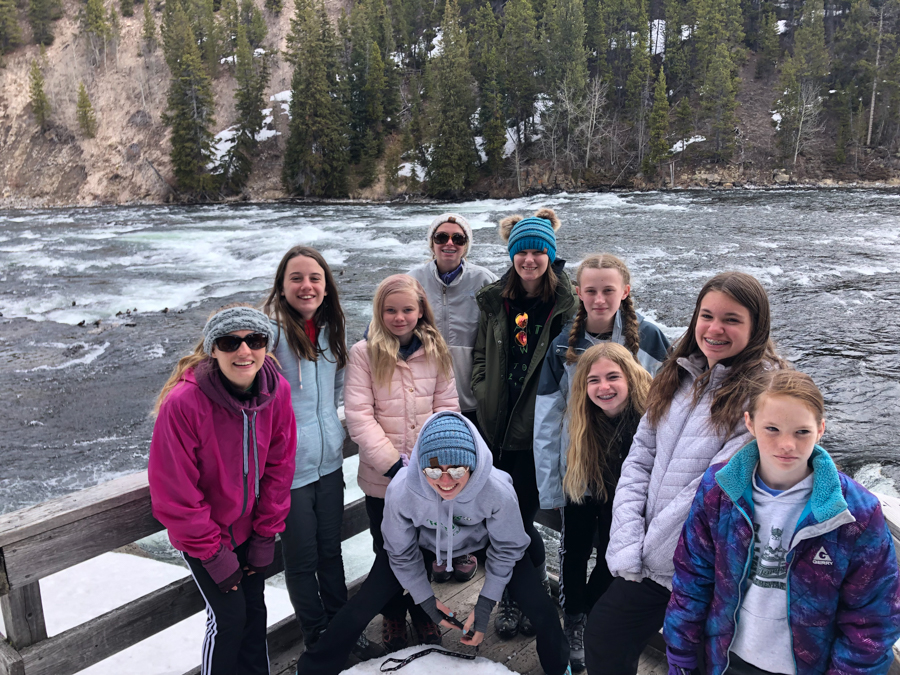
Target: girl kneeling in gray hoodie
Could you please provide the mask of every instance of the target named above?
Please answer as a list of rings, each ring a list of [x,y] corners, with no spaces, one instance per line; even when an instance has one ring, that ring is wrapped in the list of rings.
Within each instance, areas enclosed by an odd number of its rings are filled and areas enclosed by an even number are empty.
[[[479,598],[464,624],[462,643],[475,647],[483,640],[492,609],[506,588],[537,628],[537,654],[546,674],[561,675],[567,671],[569,650],[552,600],[542,589],[537,570],[524,555],[531,540],[524,530],[510,476],[492,466],[492,454],[472,423],[456,412],[439,412],[424,423],[407,467],[400,470],[388,486],[382,531],[385,543],[360,591],[341,609],[315,646],[303,654],[298,664],[298,675],[337,675],[342,669],[357,638],[387,601],[402,588],[407,590],[417,604],[445,629],[455,627],[444,618],[452,611],[436,599],[427,575],[433,561],[449,565],[454,556],[470,553],[484,563],[485,579]]]

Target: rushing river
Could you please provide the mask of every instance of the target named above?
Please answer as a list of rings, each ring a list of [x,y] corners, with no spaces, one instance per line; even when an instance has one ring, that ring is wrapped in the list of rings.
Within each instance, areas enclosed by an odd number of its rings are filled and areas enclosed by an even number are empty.
[[[718,271],[736,269],[754,274],[769,291],[774,315],[774,336],[783,355],[814,377],[826,396],[828,423],[824,444],[841,464],[870,486],[890,492],[900,481],[900,355],[900,194],[891,191],[787,190],[563,195],[506,201],[488,200],[443,206],[335,205],[258,205],[187,207],[174,206],[13,211],[0,212],[0,311],[5,319],[24,317],[40,323],[0,324],[0,385],[12,394],[26,371],[38,379],[51,368],[64,392],[76,391],[79,381],[102,380],[98,364],[127,358],[128,342],[101,339],[79,346],[40,337],[53,325],[116,321],[115,313],[136,308],[140,314],[188,308],[210,298],[229,297],[242,293],[259,300],[270,285],[278,260],[288,247],[299,242],[318,247],[335,270],[348,320],[348,341],[358,340],[367,321],[374,288],[382,278],[426,259],[425,231],[432,217],[443,210],[463,212],[476,230],[471,260],[502,273],[510,261],[494,227],[499,218],[516,212],[529,215],[541,206],[553,206],[563,222],[557,251],[570,262],[570,274],[585,253],[607,250],[624,258],[631,268],[637,307],[674,338],[684,330],[701,284]],[[0,465],[0,513],[146,465],[150,424],[137,425],[132,434],[91,439],[89,431],[65,427],[49,433],[52,417],[25,423],[44,435],[30,446],[22,443],[29,431],[5,430]],[[157,358],[167,371],[179,355],[165,347],[166,339],[140,358]],[[48,362],[22,366],[23,352],[45,348]],[[41,450],[50,448],[59,461],[43,462]],[[199,335],[200,322],[190,329],[189,342]],[[91,454],[73,448],[81,443],[92,448]]]

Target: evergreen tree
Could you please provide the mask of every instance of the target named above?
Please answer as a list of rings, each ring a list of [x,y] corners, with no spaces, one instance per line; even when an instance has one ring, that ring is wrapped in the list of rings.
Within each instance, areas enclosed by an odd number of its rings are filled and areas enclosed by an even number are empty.
[[[93,139],[96,134],[97,126],[96,117],[86,89],[83,82],[79,84],[76,112],[76,117],[80,128],[85,137]]]
[[[245,27],[249,45],[251,49],[255,49],[261,46],[267,35],[267,27],[261,12],[257,7],[254,0],[241,0],[240,9],[240,23]]]
[[[43,45],[52,45],[54,37],[52,26],[52,21],[60,16],[60,9],[58,0],[29,0],[28,11],[28,17],[32,30],[33,38],[36,44]]]
[[[214,0],[180,0],[184,5],[184,9],[188,14],[190,24],[198,47],[202,63],[206,65],[207,73],[211,75],[215,73],[218,67],[221,38],[218,25],[215,19],[214,6]]]
[[[774,11],[768,10],[764,15],[758,33],[758,44],[756,74],[756,78],[765,78],[773,72],[780,52],[779,37]]]
[[[30,67],[29,82],[30,102],[32,106],[32,111],[39,126],[42,130],[49,126],[49,120],[51,109],[49,101],[44,91],[44,80],[42,72],[37,59],[33,59]]]
[[[506,130],[502,114],[502,103],[496,82],[494,79],[482,96],[482,132],[484,152],[487,158],[486,167],[488,174],[494,176],[498,174],[503,164],[503,154],[506,142]]]
[[[381,60],[378,44],[372,41],[369,50],[369,69],[364,86],[363,97],[365,101],[365,118],[368,122],[362,144],[362,162],[359,186],[364,187],[371,185],[375,179],[376,160],[383,152],[383,132],[382,121],[384,116],[383,99],[383,94],[385,86],[384,66]]]
[[[157,45],[157,34],[156,23],[150,5],[152,0],[144,0],[143,5],[142,49],[145,55],[154,52]]]
[[[427,72],[433,97],[431,102],[432,152],[426,171],[429,195],[457,195],[473,181],[477,155],[472,131],[469,121],[474,110],[473,87],[466,35],[461,23],[456,0],[447,0],[442,26],[442,50],[440,56],[429,61]]]
[[[88,38],[90,49],[92,65],[97,66],[105,56],[107,42],[112,36],[112,28],[103,0],[87,0],[82,17],[82,27]]]
[[[667,89],[665,71],[661,67],[654,90],[653,104],[650,115],[650,165],[658,165],[662,173],[662,164],[669,156],[669,144],[668,140],[669,124],[669,105],[667,97]]]
[[[712,141],[715,160],[724,161],[730,158],[734,149],[734,131],[736,124],[734,113],[736,106],[736,94],[730,50],[724,41],[716,45],[716,50],[709,62],[705,80],[701,92],[703,111],[710,124],[708,140]]]
[[[533,116],[535,104],[539,91],[537,75],[541,69],[538,34],[535,16],[530,0],[509,0],[505,6],[504,27],[499,55],[501,59],[500,73],[501,77],[501,87],[509,107],[509,112],[514,121],[518,136],[517,143],[521,147],[527,144],[529,132],[528,125]]]
[[[211,81],[202,61],[201,54],[184,7],[179,0],[168,0],[163,28],[164,51],[171,76],[166,109],[161,120],[171,129],[171,160],[177,185],[182,191],[203,196],[210,194],[217,188],[215,178],[207,171],[211,158],[211,144],[213,136],[210,130],[214,122],[214,104]]]
[[[242,24],[238,28],[238,43],[235,62],[235,75],[237,83],[235,94],[235,108],[237,116],[237,127],[233,144],[224,157],[222,165],[222,186],[224,191],[234,193],[238,192],[245,186],[251,171],[253,153],[258,145],[257,136],[262,129],[264,120],[262,111],[265,106],[264,92],[268,82],[269,70],[267,55],[254,56],[247,35],[247,29]]]
[[[606,0],[586,0],[585,4],[586,40],[585,44],[587,49],[589,70],[597,75],[605,81],[610,79],[610,70],[608,58],[609,46],[609,37],[607,28],[606,9]]]
[[[134,0],[120,0],[121,13],[123,17],[132,17],[134,14]]]
[[[469,33],[469,39],[472,73],[480,89],[487,87],[492,76],[487,73],[492,70],[495,77],[499,70],[499,62],[497,54],[499,39],[498,21],[489,2],[475,10],[473,24]]]
[[[583,95],[588,80],[587,55],[584,44],[587,27],[585,22],[583,0],[548,0],[543,19],[545,79],[545,91],[552,94],[562,83],[566,83],[577,96]]]
[[[685,95],[680,100],[675,110],[675,126],[673,130],[676,137],[681,143],[681,157],[684,158],[688,145],[686,141],[693,137],[694,129],[694,110],[687,95]]]
[[[338,74],[339,52],[334,31],[325,13],[324,3],[315,8],[310,0],[296,0],[296,13],[291,22],[291,32],[288,39],[289,58],[294,68],[290,109],[291,118],[282,174],[282,182],[288,194],[323,197],[345,196],[347,192],[347,120],[344,107],[346,95]]]
[[[15,0],[0,0],[0,54],[8,53],[21,44],[22,36],[18,21]]]
[[[235,54],[237,47],[238,28],[241,23],[241,14],[237,0],[222,0],[219,12],[222,43],[223,54],[230,56]]]
[[[265,7],[277,15],[280,14],[283,9],[283,0],[265,0]]]
[[[638,0],[639,9],[638,18],[635,24],[637,29],[632,37],[631,62],[626,87],[626,105],[632,112],[637,121],[642,121],[648,104],[651,67],[648,39],[648,30],[649,26],[644,1]]]
[[[352,132],[350,142],[350,160],[357,164],[362,158],[367,142],[368,126],[371,121],[367,115],[369,108],[366,97],[370,90],[367,86],[372,54],[372,34],[365,3],[359,2],[351,9],[350,22],[350,36],[349,93],[350,99],[349,103],[350,123]]]
[[[682,27],[685,23],[687,9],[681,0],[664,0],[665,19],[666,23],[664,50],[667,85],[674,91],[679,91],[689,83],[691,75],[689,46],[690,42],[682,39]]]

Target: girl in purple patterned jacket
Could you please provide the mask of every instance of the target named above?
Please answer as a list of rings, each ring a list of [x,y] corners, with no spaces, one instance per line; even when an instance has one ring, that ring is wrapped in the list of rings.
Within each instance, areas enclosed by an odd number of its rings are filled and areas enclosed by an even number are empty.
[[[670,675],[698,673],[699,651],[704,648],[707,673],[717,675],[735,666],[742,673],[874,675],[887,673],[893,659],[892,645],[900,636],[900,578],[893,543],[877,498],[838,470],[825,450],[817,445],[825,429],[823,397],[809,376],[792,370],[767,371],[755,385],[744,420],[754,439],[727,463],[711,467],[704,475],[676,551],[673,589],[664,624]]]

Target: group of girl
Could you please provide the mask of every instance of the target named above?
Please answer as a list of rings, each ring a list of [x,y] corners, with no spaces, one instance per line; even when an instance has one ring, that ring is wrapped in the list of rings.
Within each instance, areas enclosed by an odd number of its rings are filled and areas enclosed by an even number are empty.
[[[433,260],[379,284],[364,339],[347,350],[338,290],[329,266],[316,250],[298,245],[284,255],[262,312],[246,305],[225,306],[211,316],[193,353],[180,360],[159,396],[148,470],[154,512],[187,562],[208,607],[201,673],[268,673],[263,573],[273,561],[275,534],[281,533],[286,583],[307,646],[297,673],[338,674],[351,652],[365,659],[408,645],[406,613],[420,642],[440,644],[443,629],[463,629],[463,644],[480,644],[497,601],[494,630],[501,638],[536,634],[539,661],[548,675],[587,668],[591,675],[636,673],[640,653],[663,625],[671,673],[721,672],[737,663],[752,673],[886,673],[900,629],[900,585],[894,549],[876,498],[838,471],[818,442],[825,428],[822,398],[813,382],[780,359],[770,338],[769,298],[757,280],[738,271],[717,275],[703,286],[685,335],[672,348],[661,329],[635,312],[628,266],[612,254],[588,255],[577,268],[574,292],[557,249],[558,216],[551,209],[505,219],[499,224],[512,264],[501,278],[465,259],[473,240],[470,224],[459,214],[441,214],[427,230]],[[359,445],[359,472],[376,558],[367,580],[348,602],[341,552],[343,430],[337,412],[342,395],[349,437]],[[543,542],[533,523],[539,508],[561,510],[559,603],[564,611],[564,630],[551,600]],[[480,563],[486,576],[477,603],[463,623],[436,598],[429,582],[472,579]],[[382,644],[368,642],[364,628],[381,612]],[[598,560],[588,580],[587,563],[596,545]]]

